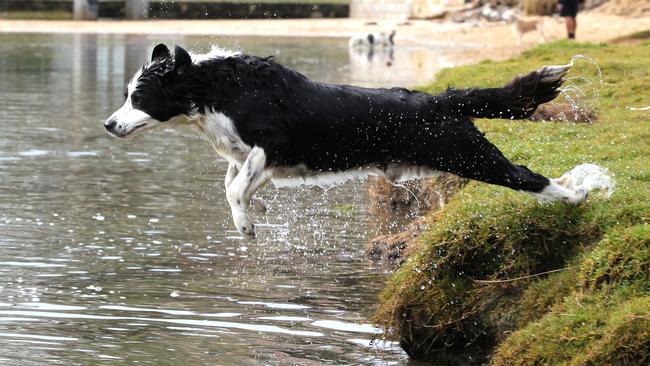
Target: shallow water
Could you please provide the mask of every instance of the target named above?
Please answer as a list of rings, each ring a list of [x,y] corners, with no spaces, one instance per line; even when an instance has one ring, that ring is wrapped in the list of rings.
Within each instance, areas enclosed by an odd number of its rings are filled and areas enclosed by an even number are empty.
[[[397,49],[391,60],[390,55],[349,55],[345,40],[328,39],[218,38],[70,35],[0,35],[0,349],[0,364],[40,365],[73,365],[119,363],[192,365],[201,364],[406,364],[406,355],[393,343],[370,343],[378,330],[368,323],[387,272],[362,257],[363,244],[372,235],[385,231],[386,223],[367,215],[366,184],[357,180],[329,190],[314,188],[286,189],[264,188],[259,195],[267,211],[255,213],[259,239],[245,242],[233,229],[222,186],[226,163],[212,152],[208,144],[192,133],[162,130],[125,142],[108,137],[101,122],[121,105],[125,82],[146,59],[157,41],[182,44],[195,50],[208,49],[209,44],[243,48],[250,53],[275,56],[281,62],[319,80],[371,86],[414,85],[424,82],[445,64],[448,50]]]

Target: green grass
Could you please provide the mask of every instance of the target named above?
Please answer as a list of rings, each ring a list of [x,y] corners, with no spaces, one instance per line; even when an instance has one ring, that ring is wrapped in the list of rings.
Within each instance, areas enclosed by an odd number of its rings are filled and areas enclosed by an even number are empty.
[[[617,189],[609,200],[596,194],[580,205],[560,203],[542,204],[527,196],[501,187],[472,182],[433,218],[434,223],[421,239],[417,252],[388,282],[375,317],[412,357],[444,364],[542,365],[641,365],[650,361],[650,219],[650,112],[630,111],[626,107],[650,106],[650,43],[630,45],[585,44],[564,41],[540,46],[514,59],[503,62],[488,62],[445,70],[423,90],[436,93],[451,85],[458,87],[504,85],[514,74],[528,72],[546,64],[566,64],[575,53],[594,57],[604,74],[597,111],[598,120],[592,124],[482,120],[476,123],[509,158],[547,176],[557,177],[578,164],[592,162],[608,168],[615,176]],[[594,75],[594,65],[580,60],[570,75]]]
[[[650,30],[644,30],[646,31],[641,31],[637,32],[627,35],[615,38],[610,41],[613,43],[638,43],[650,39]]]

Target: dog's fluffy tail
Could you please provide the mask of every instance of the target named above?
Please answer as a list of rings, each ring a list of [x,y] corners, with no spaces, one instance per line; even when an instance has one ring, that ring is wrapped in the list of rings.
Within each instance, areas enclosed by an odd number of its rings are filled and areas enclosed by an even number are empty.
[[[572,66],[572,64],[553,66],[545,66],[538,70],[525,75],[518,76],[502,88],[468,89],[455,89],[451,88],[437,97],[441,107],[451,114],[479,118],[525,119],[531,116],[539,105],[550,101],[557,97],[560,92],[559,88],[565,81],[564,77]]]

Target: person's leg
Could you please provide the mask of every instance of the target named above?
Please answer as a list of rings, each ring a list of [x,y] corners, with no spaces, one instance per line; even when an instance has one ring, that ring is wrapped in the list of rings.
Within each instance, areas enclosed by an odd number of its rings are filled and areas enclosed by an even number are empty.
[[[566,26],[569,40],[570,39],[575,39],[575,35],[577,27],[577,21],[575,17],[567,16],[566,18],[565,16]]]
[[[578,9],[578,1],[574,0],[570,1],[566,0],[559,4],[558,7],[560,11],[560,16],[564,17],[568,36],[569,39],[574,39],[576,31],[577,25],[577,20],[576,20]]]

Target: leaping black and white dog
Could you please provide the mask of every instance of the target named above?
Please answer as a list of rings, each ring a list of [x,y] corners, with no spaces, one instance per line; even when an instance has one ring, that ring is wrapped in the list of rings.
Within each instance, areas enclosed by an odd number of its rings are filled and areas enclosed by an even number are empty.
[[[116,137],[126,138],[159,125],[193,125],[208,138],[218,153],[230,162],[225,179],[226,193],[235,225],[240,232],[250,237],[255,235],[254,226],[247,213],[250,200],[257,189],[271,179],[276,185],[294,181],[307,183],[344,174],[357,176],[371,174],[381,175],[393,181],[432,175],[441,171],[529,193],[543,201],[559,200],[574,203],[584,200],[591,189],[613,190],[613,182],[604,169],[592,164],[580,165],[558,179],[549,179],[509,160],[473,125],[472,118],[524,119],[532,115],[538,105],[555,99],[571,65],[545,67],[515,79],[502,88],[448,90],[437,96],[401,88],[375,89],[315,82],[269,58],[262,58],[215,48],[207,54],[190,54],[177,45],[173,55],[164,44],[154,47],[150,63],[137,72],[128,85],[125,104],[104,122],[105,128]]]

